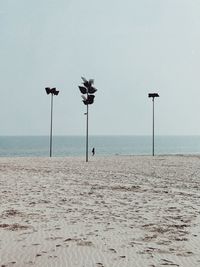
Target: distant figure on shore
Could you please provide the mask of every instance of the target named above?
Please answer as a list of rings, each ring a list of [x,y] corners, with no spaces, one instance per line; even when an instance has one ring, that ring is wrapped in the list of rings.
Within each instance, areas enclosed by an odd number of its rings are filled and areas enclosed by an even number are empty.
[[[92,156],[96,155],[95,154],[95,148],[93,146],[92,152]]]

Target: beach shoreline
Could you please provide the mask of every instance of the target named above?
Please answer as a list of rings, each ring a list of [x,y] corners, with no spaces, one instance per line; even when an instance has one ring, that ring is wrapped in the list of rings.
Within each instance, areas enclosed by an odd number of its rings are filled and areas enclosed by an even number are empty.
[[[200,265],[200,250],[198,246],[200,239],[200,206],[199,202],[200,196],[199,190],[200,182],[200,155],[187,155],[134,156],[124,155],[91,157],[87,164],[84,157],[60,157],[50,158],[36,157],[0,158],[0,198],[1,202],[0,211],[0,266],[14,266],[21,267],[25,266],[94,267],[108,267],[115,266],[128,267],[135,266],[141,267],[176,266],[191,267]]]

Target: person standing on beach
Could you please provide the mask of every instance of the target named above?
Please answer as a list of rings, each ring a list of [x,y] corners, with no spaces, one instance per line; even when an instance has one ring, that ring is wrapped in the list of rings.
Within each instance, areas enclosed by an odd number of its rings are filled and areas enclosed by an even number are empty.
[[[96,155],[95,154],[95,148],[93,146],[92,152],[92,156]]]

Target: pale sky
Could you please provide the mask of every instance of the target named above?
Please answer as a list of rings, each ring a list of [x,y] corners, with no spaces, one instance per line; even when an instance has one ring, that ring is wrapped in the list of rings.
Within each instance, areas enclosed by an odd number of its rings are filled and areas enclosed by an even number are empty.
[[[94,79],[97,90],[94,104],[90,108],[89,134],[118,134],[149,135],[152,131],[152,102],[148,97],[149,92],[159,92],[160,98],[155,100],[155,117],[156,123],[155,133],[161,135],[175,135],[200,134],[200,0],[0,0],[0,96],[0,135],[48,135],[50,118],[50,96],[45,93],[45,87],[56,87],[61,93],[54,98],[54,135],[85,135],[85,107],[82,101],[78,86],[81,82],[81,76]]]

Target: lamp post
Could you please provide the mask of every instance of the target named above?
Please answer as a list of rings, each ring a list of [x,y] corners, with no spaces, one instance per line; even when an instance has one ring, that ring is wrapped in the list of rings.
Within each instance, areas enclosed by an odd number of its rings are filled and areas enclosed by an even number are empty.
[[[81,93],[82,93],[81,97],[83,98],[83,102],[86,106],[87,107],[85,115],[87,116],[86,119],[86,162],[88,162],[88,125],[89,109],[89,105],[92,104],[93,104],[95,96],[94,94],[97,90],[94,86],[93,88],[94,81],[93,79],[87,80],[83,77],[81,77],[83,81],[83,83],[81,83],[85,86],[78,86]]]
[[[157,93],[149,93],[148,96],[150,98],[152,98],[153,106],[153,128],[152,126],[153,130],[152,143],[152,154],[154,157],[154,99],[155,97],[159,97],[159,94]]]
[[[52,135],[53,119],[53,97],[54,95],[58,95],[59,93],[60,92],[55,89],[57,88],[52,88],[46,87],[45,89],[47,94],[51,94],[51,113],[50,128],[50,157],[52,157]]]

